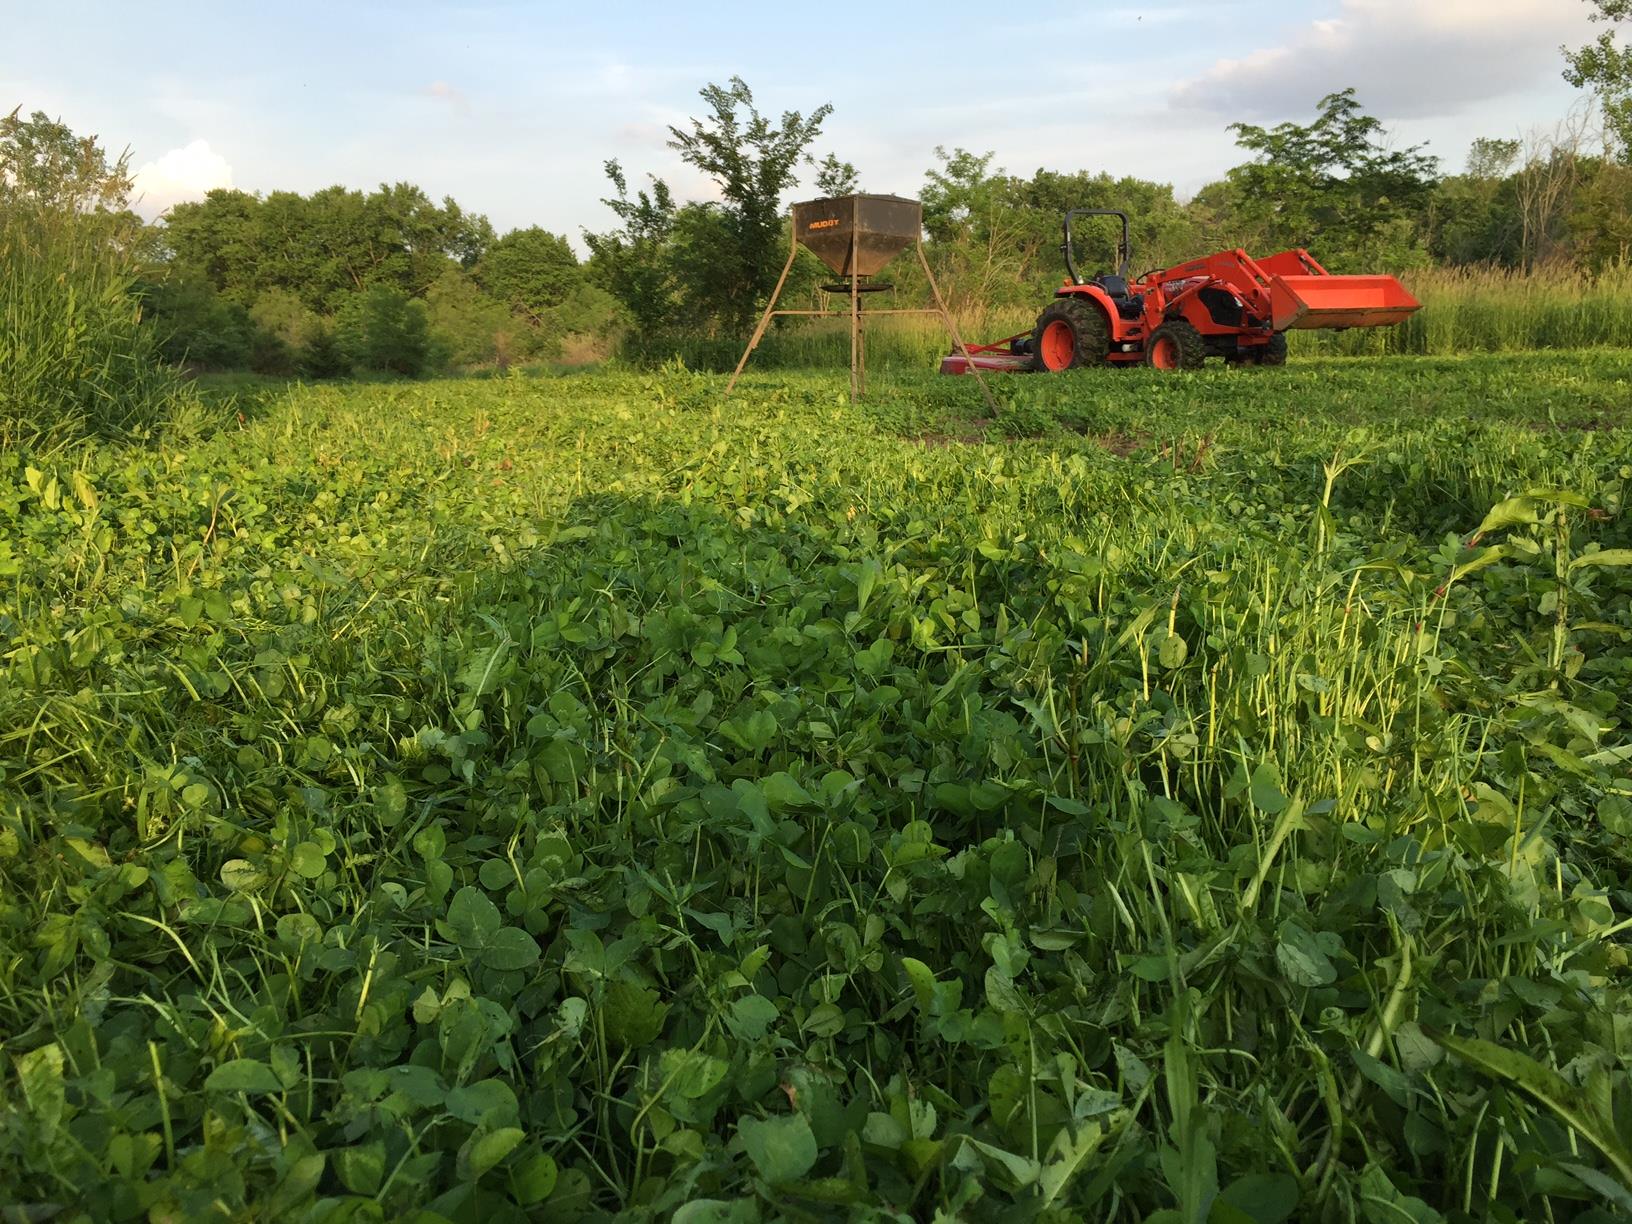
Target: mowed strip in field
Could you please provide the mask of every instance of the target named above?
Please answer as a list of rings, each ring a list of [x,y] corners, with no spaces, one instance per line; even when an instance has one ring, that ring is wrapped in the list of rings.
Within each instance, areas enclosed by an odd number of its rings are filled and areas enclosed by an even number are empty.
[[[1280,371],[1102,372],[1006,381],[993,419],[968,379],[886,379],[853,408],[838,376],[758,374],[722,404],[722,379],[679,373],[276,389],[242,397],[220,430],[160,446],[0,459],[0,741],[0,1202],[69,1218],[564,1219],[626,1209],[632,1218],[962,1218],[1394,1219],[1574,1217],[1632,1194],[1632,1006],[1627,960],[1632,900],[1632,545],[1632,352],[1608,350],[1476,358],[1306,361]]]

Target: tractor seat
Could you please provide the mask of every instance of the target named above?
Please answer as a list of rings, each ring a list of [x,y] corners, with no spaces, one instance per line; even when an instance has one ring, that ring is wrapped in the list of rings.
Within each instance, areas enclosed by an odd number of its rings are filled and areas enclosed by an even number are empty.
[[[1138,319],[1143,313],[1143,296],[1130,293],[1126,278],[1111,273],[1095,277],[1093,283],[1097,284],[1114,302],[1122,319]]]

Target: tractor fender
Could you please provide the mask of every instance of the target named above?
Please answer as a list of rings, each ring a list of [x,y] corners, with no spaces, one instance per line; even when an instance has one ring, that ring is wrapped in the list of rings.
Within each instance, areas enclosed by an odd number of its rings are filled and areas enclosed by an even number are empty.
[[[1105,317],[1110,337],[1113,343],[1127,340],[1137,327],[1137,321],[1124,319],[1108,294],[1096,284],[1064,285],[1056,293],[1056,298],[1070,298],[1091,301]]]

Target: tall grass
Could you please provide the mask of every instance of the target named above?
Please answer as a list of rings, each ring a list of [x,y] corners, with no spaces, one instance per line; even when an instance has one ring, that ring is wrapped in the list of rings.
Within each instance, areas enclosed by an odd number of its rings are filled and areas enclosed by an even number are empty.
[[[1294,350],[1369,356],[1402,353],[1424,355],[1602,347],[1632,347],[1632,266],[1621,265],[1595,275],[1569,266],[1540,267],[1528,273],[1489,267],[1427,269],[1400,277],[1423,303],[1423,309],[1396,328],[1294,333]]]
[[[1520,273],[1497,268],[1431,268],[1401,276],[1424,308],[1398,327],[1291,333],[1293,353],[1355,356],[1402,354],[1425,355],[1632,346],[1632,266],[1621,266],[1596,274],[1559,266]],[[952,348],[944,327],[932,315],[874,319],[866,325],[868,367],[875,369],[924,369]],[[790,322],[769,332],[752,359],[753,368],[770,369],[829,365],[848,362],[848,319]],[[988,342],[1029,329],[1036,315],[1020,308],[962,311],[955,318],[966,343]],[[663,355],[678,355],[693,369],[730,369],[741,353],[743,338],[679,341]]]
[[[155,330],[140,326],[140,307],[132,292],[137,262],[106,214],[84,214],[21,203],[0,208],[0,447],[54,448],[89,435],[130,435],[151,427],[193,396],[180,374],[161,362]]]

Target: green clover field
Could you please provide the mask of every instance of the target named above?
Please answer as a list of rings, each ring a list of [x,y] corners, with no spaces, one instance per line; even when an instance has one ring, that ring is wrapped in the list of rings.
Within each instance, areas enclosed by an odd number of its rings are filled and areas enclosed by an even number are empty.
[[[4,1221],[1025,1221],[1613,1221],[1632,1206],[1632,350],[1297,360],[1283,371],[1108,371],[997,381],[993,416],[971,380],[895,374],[852,407],[838,375],[753,371],[728,401],[723,378],[684,371],[215,388],[182,429],[0,458],[0,1211]]]

